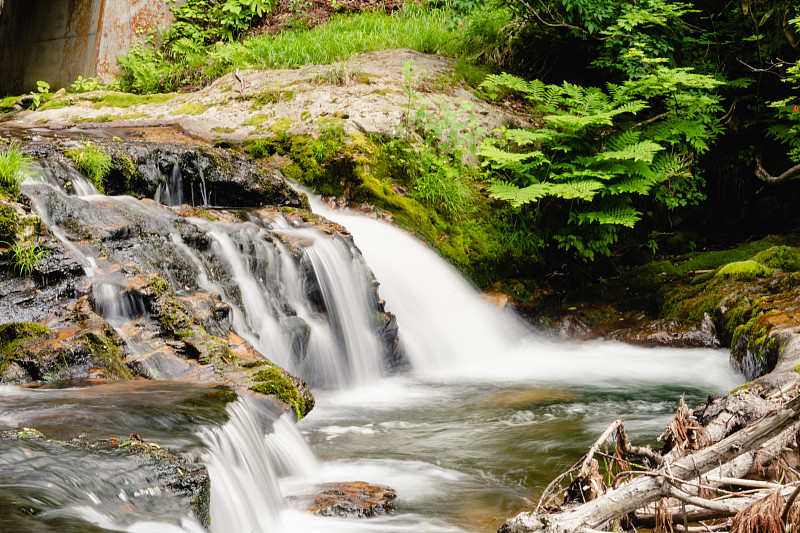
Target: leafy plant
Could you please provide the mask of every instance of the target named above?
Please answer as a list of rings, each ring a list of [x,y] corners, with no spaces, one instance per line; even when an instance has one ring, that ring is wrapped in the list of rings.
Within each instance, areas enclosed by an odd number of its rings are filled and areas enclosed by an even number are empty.
[[[33,95],[33,104],[31,105],[31,109],[38,109],[49,97],[50,86],[47,82],[41,81],[37,81],[37,91],[33,91],[29,94]]]
[[[101,83],[99,77],[94,77],[84,78],[79,75],[75,82],[72,83],[70,87],[72,93],[81,93],[93,91],[97,90],[101,88]]]
[[[26,276],[30,275],[44,257],[48,254],[47,250],[41,247],[38,243],[28,244],[19,242],[12,245],[9,251],[9,263],[13,272],[21,276]]]
[[[87,141],[83,149],[74,149],[66,151],[66,155],[72,159],[80,171],[90,178],[98,192],[104,193],[104,180],[108,173],[112,167],[112,157],[99,147]]]
[[[509,202],[515,208],[533,204],[529,214],[542,222],[559,248],[570,251],[582,260],[593,260],[596,254],[609,255],[621,228],[633,228],[642,215],[640,198],[654,200],[669,209],[694,204],[703,199],[702,187],[704,183],[696,168],[695,155],[705,151],[720,129],[713,115],[721,110],[716,96],[709,92],[721,83],[714,78],[694,73],[687,69],[668,68],[659,62],[638,57],[650,72],[619,85],[609,84],[606,90],[569,84],[549,85],[537,80],[529,82],[506,74],[489,76],[484,84],[486,90],[497,96],[503,89],[523,93],[533,109],[535,120],[542,125],[538,130],[506,129],[501,131],[502,141],[485,140],[480,151],[493,184],[489,189],[493,197]],[[639,115],[653,108],[666,110],[645,120],[637,120]]]
[[[4,150],[0,151],[0,188],[2,192],[12,197],[18,196],[19,192],[19,186],[25,178],[25,173],[34,159],[24,154],[18,141],[12,141]]]

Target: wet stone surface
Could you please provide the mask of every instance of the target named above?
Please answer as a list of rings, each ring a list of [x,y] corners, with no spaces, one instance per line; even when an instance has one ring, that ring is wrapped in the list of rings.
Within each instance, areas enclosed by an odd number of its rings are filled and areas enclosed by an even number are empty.
[[[317,492],[307,495],[293,497],[289,499],[299,507],[318,516],[336,516],[348,518],[368,518],[391,515],[395,513],[394,501],[397,495],[393,489],[383,486],[369,484],[365,482],[358,481],[356,482],[342,482],[322,484],[317,486]]]

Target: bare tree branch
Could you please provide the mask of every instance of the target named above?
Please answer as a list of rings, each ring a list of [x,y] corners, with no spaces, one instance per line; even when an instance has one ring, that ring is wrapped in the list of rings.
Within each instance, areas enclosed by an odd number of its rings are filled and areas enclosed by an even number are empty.
[[[756,166],[755,170],[755,174],[758,179],[769,184],[778,184],[800,175],[800,163],[794,166],[777,176],[771,175],[763,166],[762,153],[757,151],[755,157],[755,162]]]

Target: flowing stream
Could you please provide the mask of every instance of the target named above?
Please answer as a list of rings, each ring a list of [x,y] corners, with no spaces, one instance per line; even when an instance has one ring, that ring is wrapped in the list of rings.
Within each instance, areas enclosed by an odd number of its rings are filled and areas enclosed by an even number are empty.
[[[573,464],[611,421],[623,416],[634,442],[658,435],[683,393],[690,405],[733,388],[741,380],[729,368],[725,351],[644,349],[611,342],[559,343],[543,338],[514,316],[496,310],[438,256],[405,233],[381,222],[316,206],[314,210],[349,229],[365,260],[345,243],[276,220],[268,230],[310,240],[298,270],[281,244],[267,237],[261,219],[235,225],[196,219],[190,222],[210,234],[213,259],[195,253],[176,232],[167,229],[170,245],[199,289],[217,293],[233,308],[232,327],[255,347],[313,383],[316,409],[296,425],[251,399],[214,388],[161,381],[49,387],[36,390],[0,385],[0,428],[36,427],[52,439],[81,433],[83,440],[132,433],[205,463],[211,477],[210,530],[215,533],[336,532],[492,532],[508,516],[531,504],[551,478]],[[61,446],[41,441],[0,439],[0,531],[57,531],[204,532],[182,498],[155,488],[156,471],[118,450],[92,451],[80,446]],[[397,515],[366,520],[316,517],[297,509],[296,497],[310,493],[318,483],[357,480],[386,485],[397,490]],[[125,322],[144,313],[140,302],[123,297],[116,282],[103,274],[103,263],[53,228],[55,234],[76,254],[91,278],[99,312],[124,334]],[[377,278],[387,310],[396,315],[410,369],[401,373],[388,371],[382,360],[369,293],[371,279],[364,260]],[[75,201],[114,206],[169,220],[171,211],[125,198],[107,198],[83,187]],[[321,291],[317,302],[304,291],[306,276],[313,275]],[[163,203],[175,203],[179,189],[160,191]],[[308,326],[308,335],[297,341],[297,316]]]

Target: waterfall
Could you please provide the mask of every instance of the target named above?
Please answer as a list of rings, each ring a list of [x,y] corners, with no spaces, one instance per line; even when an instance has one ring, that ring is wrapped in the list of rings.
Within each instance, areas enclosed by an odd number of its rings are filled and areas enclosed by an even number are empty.
[[[118,327],[128,321],[141,316],[146,312],[144,304],[139,297],[129,293],[123,294],[121,285],[115,282],[103,280],[96,280],[92,285],[92,289],[95,309],[100,315],[114,327]]]
[[[97,311],[112,324],[134,352],[149,352],[146,348],[139,349],[123,327],[125,323],[144,315],[142,302],[120,301],[124,296],[116,276],[108,268],[116,259],[101,260],[91,242],[73,242],[54,220],[68,212],[80,213],[86,201],[108,211],[108,217],[97,217],[91,220],[109,220],[111,224],[135,224],[147,229],[147,234],[164,241],[168,248],[139,246],[131,251],[143,270],[156,273],[177,287],[189,290],[193,287],[218,295],[232,309],[232,328],[267,358],[317,387],[336,388],[356,386],[381,377],[384,367],[384,349],[378,333],[381,324],[370,272],[356,249],[341,237],[313,229],[295,227],[279,216],[275,222],[262,220],[253,212],[245,222],[212,222],[202,219],[186,219],[211,239],[212,255],[207,255],[191,248],[181,238],[175,213],[157,204],[139,201],[129,196],[106,196],[97,194],[91,184],[69,167],[43,164],[27,184],[34,207],[44,222],[69,251],[81,261],[87,276],[94,278],[93,298]],[[179,163],[173,163],[169,186],[160,188],[156,200],[169,204],[181,202],[181,177]],[[196,273],[169,270],[171,264],[185,264]],[[58,183],[71,182],[75,195],[69,196]],[[165,264],[158,258],[168,253],[176,260]],[[207,202],[204,182],[200,185],[203,201]],[[280,241],[284,237],[295,244],[291,248]]]
[[[691,384],[720,388],[720,383],[734,385],[740,380],[731,369],[721,364],[718,352],[707,349],[686,349],[677,351],[666,348],[641,348],[616,342],[600,341],[578,343],[550,341],[534,332],[516,316],[500,311],[483,298],[456,270],[429,248],[407,233],[389,224],[365,217],[332,210],[312,200],[313,211],[348,228],[361,252],[380,284],[380,296],[386,300],[386,309],[396,315],[400,332],[400,340],[416,374],[435,378],[524,382],[554,381],[573,384],[584,383],[593,385],[626,382]]]
[[[183,202],[183,180],[179,162],[173,164],[170,176],[166,184],[159,184],[154,197],[155,202],[170,206],[180,206]]]
[[[198,281],[207,290],[220,293],[233,310],[235,330],[262,353],[279,365],[296,373],[313,385],[334,388],[359,385],[381,376],[383,368],[383,349],[378,338],[374,299],[371,299],[371,277],[368,269],[357,253],[338,238],[333,238],[315,230],[293,228],[279,222],[272,231],[308,240],[311,244],[305,247],[301,266],[308,266],[301,270],[286,248],[253,223],[235,226],[192,219],[195,224],[207,230],[222,269],[228,272],[227,282],[212,281],[208,271],[204,266]],[[191,261],[196,265],[203,266],[203,260],[195,255]],[[321,302],[315,295],[317,288],[321,294]],[[179,237],[173,234],[173,241],[179,242]]]
[[[270,452],[264,439],[264,428],[259,419],[264,416],[253,401],[245,397],[241,397],[228,407],[229,421],[221,427],[204,430],[201,435],[207,447],[203,460],[209,472],[211,491],[210,516],[212,533],[242,532],[253,533],[274,533],[282,528],[280,514],[284,507],[275,471],[270,460]]]
[[[280,417],[273,425],[273,430],[265,439],[272,465],[278,476],[282,477],[291,476],[299,476],[312,477],[320,468],[319,462],[298,430],[295,423],[286,413]]]

